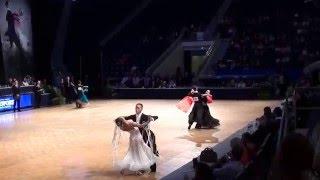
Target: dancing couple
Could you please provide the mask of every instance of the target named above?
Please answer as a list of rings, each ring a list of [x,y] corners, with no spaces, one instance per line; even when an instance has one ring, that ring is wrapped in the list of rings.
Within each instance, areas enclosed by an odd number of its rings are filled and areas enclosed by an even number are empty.
[[[129,132],[130,135],[129,140],[129,145],[128,150],[123,160],[118,162],[114,158],[114,166],[116,162],[116,164],[121,170],[121,174],[126,175],[141,175],[148,172],[156,172],[156,160],[159,155],[156,144],[155,137],[154,133],[150,130],[149,125],[150,122],[159,118],[155,116],[146,115],[142,113],[143,108],[143,104],[137,103],[135,107],[136,114],[124,117],[120,117],[115,120],[115,124],[114,136],[112,141],[115,154],[118,152],[119,139],[121,135],[121,131]]]
[[[83,86],[81,81],[79,79],[77,87],[77,98],[75,103],[77,108],[81,108],[86,107],[89,103],[87,96],[86,97],[85,93],[88,92],[88,86]]]
[[[189,110],[192,106],[193,104],[193,107],[189,115],[189,122],[188,129],[190,129],[193,123],[196,122],[196,129],[205,128],[213,128],[219,125],[220,125],[219,120],[214,118],[211,116],[209,108],[207,104],[212,103],[213,99],[210,90],[205,90],[207,91],[203,94],[199,93],[198,89],[197,87],[193,87],[187,96],[182,99],[177,105],[178,108],[184,112],[188,112]]]

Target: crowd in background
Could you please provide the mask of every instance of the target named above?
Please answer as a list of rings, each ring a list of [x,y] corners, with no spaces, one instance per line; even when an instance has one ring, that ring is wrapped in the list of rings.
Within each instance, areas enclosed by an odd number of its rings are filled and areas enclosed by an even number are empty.
[[[150,75],[145,73],[141,73],[141,69],[135,66],[133,67],[132,67],[130,71],[126,73],[125,74],[117,84],[116,87],[125,88],[169,88],[184,87],[191,86],[192,84],[192,74],[184,73],[182,71],[180,67],[177,68],[175,74],[170,77],[162,77],[158,75]]]
[[[247,131],[240,137],[233,138],[230,142],[231,151],[219,159],[216,152],[211,148],[204,149],[198,158],[194,159],[195,179],[281,179],[312,180],[319,179],[320,168],[319,163],[320,138],[319,133],[320,124],[318,120],[320,96],[318,89],[320,82],[320,72],[316,68],[310,72],[300,73],[293,78],[291,73],[283,71],[285,69],[296,68],[300,69],[320,59],[319,40],[320,24],[314,8],[312,3],[307,4],[299,1],[287,1],[282,4],[277,2],[277,6],[270,1],[256,1],[249,0],[233,4],[229,13],[220,23],[219,29],[220,37],[230,39],[230,45],[225,57],[214,66],[216,72],[239,72],[239,70],[254,69],[260,70],[270,68],[275,69],[276,75],[267,77],[268,85],[277,87],[286,97],[281,107],[277,107],[272,111],[270,107],[264,107],[264,114],[249,125]],[[237,87],[249,86],[251,80],[248,76],[244,79],[228,79],[219,82],[227,82],[222,86]],[[239,78],[246,75],[238,73]],[[281,122],[287,122],[286,126]],[[287,3],[291,4],[289,9]]]
[[[270,107],[265,107],[263,115],[255,120],[255,122],[249,125],[247,131],[243,133],[241,137],[236,137],[230,140],[230,147],[231,151],[218,159],[217,153],[211,148],[207,148],[202,151],[199,157],[193,160],[195,175],[194,179],[254,179],[283,179],[314,180],[319,178],[319,163],[316,161],[319,156],[319,148],[320,140],[318,130],[320,123],[316,123],[316,128],[309,128],[310,137],[293,131],[288,134],[278,146],[278,139],[280,124],[283,118],[283,107],[277,107],[272,111]],[[284,116],[290,117],[292,112]],[[308,122],[308,119],[303,120]]]
[[[318,47],[320,40],[320,20],[317,14],[317,8],[311,3],[302,3],[298,1],[291,2],[293,8],[288,8],[286,2],[278,3],[275,9],[275,2],[266,3],[264,2],[259,3],[251,0],[246,1],[230,7],[227,13],[219,22],[217,30],[220,38],[225,39],[230,43],[224,57],[217,62],[213,67],[215,76],[219,77],[213,86],[234,88],[245,87],[271,87],[275,89],[277,93],[283,97],[287,88],[291,88],[294,84],[307,86],[311,78],[314,81],[319,81],[318,72],[314,72],[309,76],[300,77],[302,73],[303,68],[320,59],[320,50]],[[205,84],[210,87],[210,82]]]
[[[8,78],[7,83],[1,87],[7,88],[11,88],[14,101],[14,111],[20,111],[21,86],[22,87],[32,86],[32,91],[34,94],[35,101],[34,105],[35,109],[41,107],[42,95],[47,94],[51,98],[49,103],[54,105],[57,104],[63,104],[65,103],[70,104],[74,102],[78,99],[79,91],[79,87],[85,87],[85,92],[89,91],[88,90],[88,86],[84,86],[80,80],[75,83],[73,76],[60,73],[58,75],[55,79],[57,79],[57,82],[52,84],[48,84],[46,79],[40,80],[36,80],[32,75],[26,75],[21,81],[17,78]]]

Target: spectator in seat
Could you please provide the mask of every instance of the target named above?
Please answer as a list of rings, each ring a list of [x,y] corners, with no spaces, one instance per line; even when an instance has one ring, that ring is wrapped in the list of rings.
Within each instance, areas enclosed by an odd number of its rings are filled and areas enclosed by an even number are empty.
[[[143,78],[143,87],[146,88],[150,88],[151,86],[151,79],[150,75],[145,74],[145,76]]]
[[[268,133],[273,132],[273,129],[275,129],[272,123],[273,121],[274,123],[274,116],[271,111],[271,108],[269,107],[265,107],[264,110],[264,115],[259,118],[258,118],[255,120],[259,122],[259,126],[257,130],[257,131],[252,134],[253,140],[257,145],[259,145],[261,144]]]
[[[140,82],[141,80],[139,76],[137,75],[135,75],[132,80],[133,87],[136,88],[140,88]]]
[[[217,162],[217,153],[211,148],[205,148],[201,153],[199,157],[193,159],[193,163],[195,170],[195,175],[194,180],[210,179],[214,179],[213,178],[212,170],[215,165]]]
[[[243,148],[243,153],[241,159],[242,164],[244,165],[248,165],[251,160],[252,160],[255,155],[257,151],[257,147],[253,140],[252,136],[251,134],[247,132],[242,135],[241,144]]]
[[[272,177],[269,179],[275,179],[275,180],[279,179],[284,180],[311,180],[316,179],[311,171],[313,162],[314,150],[306,137],[302,136],[304,135],[293,133],[295,134],[288,135],[284,140],[281,146],[280,152],[277,156],[278,167],[274,168],[274,170],[271,174]]]
[[[207,165],[207,164],[200,162],[197,164],[197,168],[195,173],[195,177],[192,179],[195,180],[211,179],[213,179],[212,171],[210,167],[210,166]]]
[[[225,164],[220,168],[215,168],[213,171],[213,176],[216,177],[217,180],[232,180],[242,171],[244,167],[240,160],[242,160],[241,159],[243,152],[243,147],[242,149],[241,145],[235,145],[232,149],[231,154],[232,156],[230,161]]]
[[[273,114],[272,113],[271,108],[267,106],[267,107],[264,108],[264,113],[261,117],[256,119],[256,121],[258,121],[259,122],[259,126],[266,126],[268,122],[274,118]]]

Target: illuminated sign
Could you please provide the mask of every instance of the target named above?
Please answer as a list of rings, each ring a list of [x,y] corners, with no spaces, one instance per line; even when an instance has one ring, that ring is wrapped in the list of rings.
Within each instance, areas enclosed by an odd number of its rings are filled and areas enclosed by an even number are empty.
[[[14,100],[12,96],[0,96],[0,111],[2,111],[13,110]],[[20,106],[21,108],[32,107],[32,94],[30,93],[28,94],[21,94],[20,99]]]
[[[4,109],[11,108],[14,104],[14,100],[11,98],[2,98],[4,99],[0,99],[0,109]]]

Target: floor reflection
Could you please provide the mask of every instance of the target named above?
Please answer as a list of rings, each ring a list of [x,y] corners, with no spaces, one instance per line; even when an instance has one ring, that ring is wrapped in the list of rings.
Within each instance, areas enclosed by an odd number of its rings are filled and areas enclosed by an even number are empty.
[[[195,143],[196,147],[200,147],[205,143],[218,143],[219,141],[220,140],[212,135],[220,130],[218,129],[193,129],[188,131],[188,134],[178,138],[183,139],[185,139],[191,141]]]

